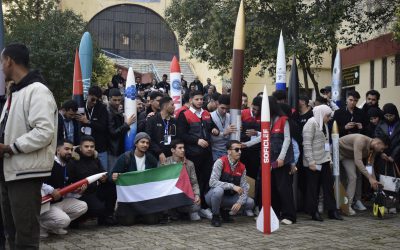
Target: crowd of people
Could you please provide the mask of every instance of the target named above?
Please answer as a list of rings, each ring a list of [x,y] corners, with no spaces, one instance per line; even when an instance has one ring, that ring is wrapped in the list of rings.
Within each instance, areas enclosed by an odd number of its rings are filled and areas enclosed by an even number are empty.
[[[206,217],[215,228],[233,221],[232,215],[256,216],[261,208],[260,140],[262,98],[268,98],[271,117],[271,184],[272,206],[281,223],[287,225],[296,223],[298,211],[305,211],[314,221],[323,221],[322,212],[327,211],[329,219],[343,220],[337,208],[333,188],[331,138],[332,122],[336,121],[339,129],[340,159],[344,170],[341,174],[349,202],[349,215],[354,215],[356,210],[366,210],[363,202],[379,184],[377,180],[380,174],[396,175],[395,168],[384,168],[389,164],[395,166],[400,160],[400,131],[399,114],[395,105],[388,103],[379,109],[380,94],[374,90],[367,91],[365,105],[361,108],[356,107],[361,95],[355,91],[349,91],[344,105],[339,108],[331,99],[331,89],[327,87],[321,90],[321,95],[313,103],[307,95],[301,95],[296,110],[288,105],[285,91],[275,91],[272,96],[267,97],[260,93],[250,101],[245,93],[242,97],[242,126],[238,128],[230,122],[230,93],[226,88],[220,95],[210,79],[205,86],[197,79],[189,85],[182,79],[182,107],[177,110],[169,94],[169,84],[165,74],[162,82],[143,86],[140,77],[136,78],[137,96],[137,115],[124,116],[124,79],[119,70],[106,91],[95,85],[90,87],[83,112],[73,100],[66,100],[58,110],[50,91],[42,84],[43,80],[38,72],[29,70],[29,53],[24,45],[9,45],[2,53],[1,60],[6,77],[14,82],[2,113],[0,154],[3,159],[0,178],[2,201],[3,224],[11,247],[38,246],[38,239],[53,234],[66,234],[68,227],[77,228],[89,218],[96,218],[98,224],[103,226],[165,223],[184,218],[195,221]],[[181,162],[188,173],[194,196],[193,205],[153,214],[141,214],[131,208],[129,204],[118,202],[115,183],[122,173],[145,170]],[[59,193],[60,189],[92,175],[108,172],[95,183],[85,185],[64,197]],[[133,123],[138,123],[134,150],[125,152],[124,143],[125,136]],[[40,213],[39,197],[51,194],[53,199],[49,209]],[[240,130],[240,140],[231,140],[230,135]],[[292,182],[295,175],[298,181]]]

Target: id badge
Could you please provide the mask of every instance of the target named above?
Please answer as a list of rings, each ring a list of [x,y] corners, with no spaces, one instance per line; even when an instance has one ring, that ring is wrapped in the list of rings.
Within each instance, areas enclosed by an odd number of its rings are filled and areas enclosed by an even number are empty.
[[[366,168],[366,169],[370,176],[371,175],[373,174],[373,167],[371,165],[367,165]]]
[[[171,135],[165,135],[164,138],[164,145],[170,145],[171,141]]]
[[[329,143],[325,143],[325,145],[324,149],[326,152],[330,152],[330,144]]]
[[[87,135],[91,135],[92,133],[91,127],[84,127],[84,134]]]

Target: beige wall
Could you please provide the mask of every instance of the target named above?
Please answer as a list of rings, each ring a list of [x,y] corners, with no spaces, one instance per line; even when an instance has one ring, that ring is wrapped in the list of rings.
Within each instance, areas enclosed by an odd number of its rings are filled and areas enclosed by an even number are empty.
[[[374,74],[374,89],[380,92],[381,96],[380,106],[382,107],[385,103],[394,103],[398,107],[400,107],[400,86],[395,86],[395,56],[387,57],[387,88],[382,88],[382,58],[375,59]],[[365,94],[370,88],[370,61],[360,64],[360,84],[356,85],[356,90],[360,93],[361,97],[360,103],[364,102],[365,98]]]
[[[99,12],[111,6],[122,4],[135,4],[146,7],[151,9],[163,17],[166,7],[170,4],[171,0],[160,0],[160,2],[154,3],[139,2],[122,0],[61,0],[60,5],[62,9],[70,9],[77,13],[82,15],[84,20],[89,21]],[[189,61],[195,73],[200,79],[205,84],[207,76],[211,78],[213,83],[217,85],[217,90],[221,92],[222,86],[222,77],[218,76],[218,71],[208,69],[207,63],[201,63],[194,59],[189,59],[189,55],[182,46],[179,46],[180,59],[183,61]],[[258,92],[262,91],[264,85],[267,84],[269,93],[270,95],[275,89],[273,82],[274,82],[273,78],[268,75],[261,77],[256,75],[258,69],[256,68],[251,71],[250,76],[246,79],[246,83],[244,90],[248,95],[251,100]],[[323,56],[328,59],[324,61],[321,70],[316,73],[316,78],[320,83],[320,87],[323,87],[330,83],[331,79],[330,66],[330,57],[327,53]],[[303,82],[303,77],[300,69],[299,74],[300,81]],[[287,83],[289,80],[290,72],[288,70],[287,75]],[[312,88],[311,80],[309,78],[309,86]],[[226,74],[225,78],[230,78],[230,74]]]

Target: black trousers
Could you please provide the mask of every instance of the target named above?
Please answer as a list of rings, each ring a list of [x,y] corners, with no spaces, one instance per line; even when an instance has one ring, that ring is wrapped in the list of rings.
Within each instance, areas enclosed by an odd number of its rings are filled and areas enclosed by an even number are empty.
[[[296,212],[294,204],[293,191],[291,177],[289,173],[290,171],[290,163],[282,167],[273,169],[271,173],[271,201],[272,207],[276,214],[279,219],[288,219],[292,221],[292,222],[296,222]]]
[[[86,202],[88,206],[88,210],[85,216],[91,216],[96,217],[101,220],[108,216],[112,216],[115,208],[116,194],[115,185],[111,183],[107,182],[97,187],[96,192],[86,194],[84,193],[79,199]]]
[[[200,190],[201,206],[203,209],[208,207],[207,206],[205,199],[205,194],[208,192],[209,188],[209,183],[213,164],[212,155],[211,151],[208,151],[203,154],[199,155],[192,156],[194,155],[187,155],[186,157],[194,163],[196,175],[197,177]]]
[[[334,193],[334,182],[332,173],[329,162],[327,162],[322,164],[321,171],[313,171],[308,168],[305,168],[307,173],[307,183],[306,206],[306,211],[311,215],[318,211],[318,202],[320,189],[321,185],[323,192],[324,208],[329,211],[332,211],[336,209],[336,205]]]
[[[7,237],[9,243],[10,249],[39,249],[40,233],[39,217],[41,206],[41,189],[43,182],[43,178],[34,178],[5,182],[3,169],[2,165],[0,171],[0,175],[1,205],[4,227]],[[1,165],[3,161],[1,160]]]
[[[246,148],[242,150],[241,158],[241,162],[246,166],[246,175],[256,180],[258,176],[260,171],[261,159],[260,149],[257,145],[256,148],[252,147],[253,148]]]
[[[116,213],[116,217],[119,224],[125,226],[130,226],[141,222],[148,225],[153,225],[158,223],[161,215],[161,213],[157,213],[144,215],[140,215],[136,214],[134,210],[128,205],[123,203],[118,203],[118,207]]]

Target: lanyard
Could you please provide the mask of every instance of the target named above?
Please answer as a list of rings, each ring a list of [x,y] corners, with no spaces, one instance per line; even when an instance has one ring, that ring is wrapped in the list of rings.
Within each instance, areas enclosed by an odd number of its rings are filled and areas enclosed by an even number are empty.
[[[393,132],[394,128],[394,126],[390,126],[389,124],[388,129],[388,133],[390,137]]]
[[[68,179],[67,172],[67,168],[68,167],[64,166],[64,186],[65,188]]]
[[[225,116],[223,120],[222,117],[219,115],[218,110],[216,113],[221,123],[222,127],[223,130],[225,128],[226,116]]]
[[[163,118],[162,121],[164,125],[164,135],[168,135],[169,133],[169,120],[166,120],[166,122],[164,122]]]
[[[93,119],[92,118],[93,113],[95,108],[94,105],[90,113],[89,114],[89,110],[87,104],[86,105],[86,110],[88,111],[87,114],[89,116],[89,120]]]

